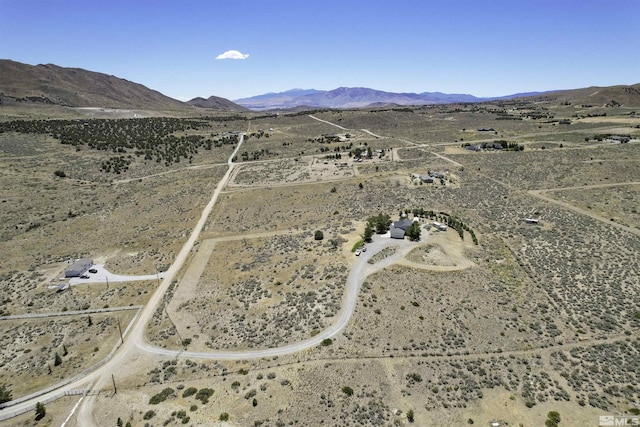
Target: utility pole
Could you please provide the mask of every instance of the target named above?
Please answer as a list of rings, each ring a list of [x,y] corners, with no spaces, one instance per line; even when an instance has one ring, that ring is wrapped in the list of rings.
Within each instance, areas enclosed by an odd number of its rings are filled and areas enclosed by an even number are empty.
[[[108,276],[105,276],[106,280],[106,287],[107,291],[109,289],[109,285]]]
[[[114,388],[114,395],[117,394],[117,390],[114,374],[110,375],[112,376],[112,380]]]
[[[117,317],[118,326],[120,334],[121,340],[121,344],[123,344],[123,338],[120,322],[119,317]]]

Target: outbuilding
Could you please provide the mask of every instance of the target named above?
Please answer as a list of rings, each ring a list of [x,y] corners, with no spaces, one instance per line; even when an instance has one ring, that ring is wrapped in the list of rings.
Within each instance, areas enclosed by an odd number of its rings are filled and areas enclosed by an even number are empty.
[[[78,277],[85,273],[87,270],[93,266],[93,260],[88,258],[80,258],[71,265],[65,269],[65,277]]]

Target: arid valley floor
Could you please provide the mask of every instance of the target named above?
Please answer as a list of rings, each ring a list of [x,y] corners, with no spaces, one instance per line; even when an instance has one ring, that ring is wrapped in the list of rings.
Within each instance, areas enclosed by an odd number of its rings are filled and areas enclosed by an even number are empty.
[[[190,116],[144,111],[3,106],[0,128],[0,326],[0,384],[11,390],[13,402],[35,393],[26,413],[0,421],[0,426],[362,426],[544,425],[550,410],[559,412],[562,426],[598,426],[600,415],[638,416],[640,409],[640,118],[633,109],[617,105],[593,106],[541,99],[474,104],[291,113],[210,113]],[[383,212],[397,222],[404,211],[411,220],[418,209],[461,219],[475,235],[425,228],[433,220],[420,216],[421,241],[392,241],[388,235],[376,235],[361,256],[353,254],[368,218]],[[122,282],[77,278],[64,292],[55,292],[68,262],[86,256],[116,275],[147,275],[146,280]],[[46,417],[35,423],[32,406],[45,400]],[[498,141],[520,145],[521,151],[490,149]],[[411,176],[429,172],[442,174],[431,184]],[[0,410],[0,419],[19,407],[13,404]]]

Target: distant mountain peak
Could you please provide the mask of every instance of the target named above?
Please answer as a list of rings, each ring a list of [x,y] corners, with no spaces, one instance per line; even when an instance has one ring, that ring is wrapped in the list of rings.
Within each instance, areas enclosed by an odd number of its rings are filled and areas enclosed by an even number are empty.
[[[247,111],[247,109],[227,99],[215,96],[211,96],[206,99],[202,97],[197,97],[190,100],[186,102],[186,104],[197,107],[204,108],[220,110],[231,111]]]

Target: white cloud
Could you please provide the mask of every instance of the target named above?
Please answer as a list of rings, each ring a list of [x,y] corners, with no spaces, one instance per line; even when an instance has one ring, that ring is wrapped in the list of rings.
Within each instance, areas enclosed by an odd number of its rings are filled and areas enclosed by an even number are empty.
[[[249,55],[248,54],[244,54],[237,50],[229,50],[217,56],[215,59],[219,60],[220,59],[245,59],[249,57]]]

